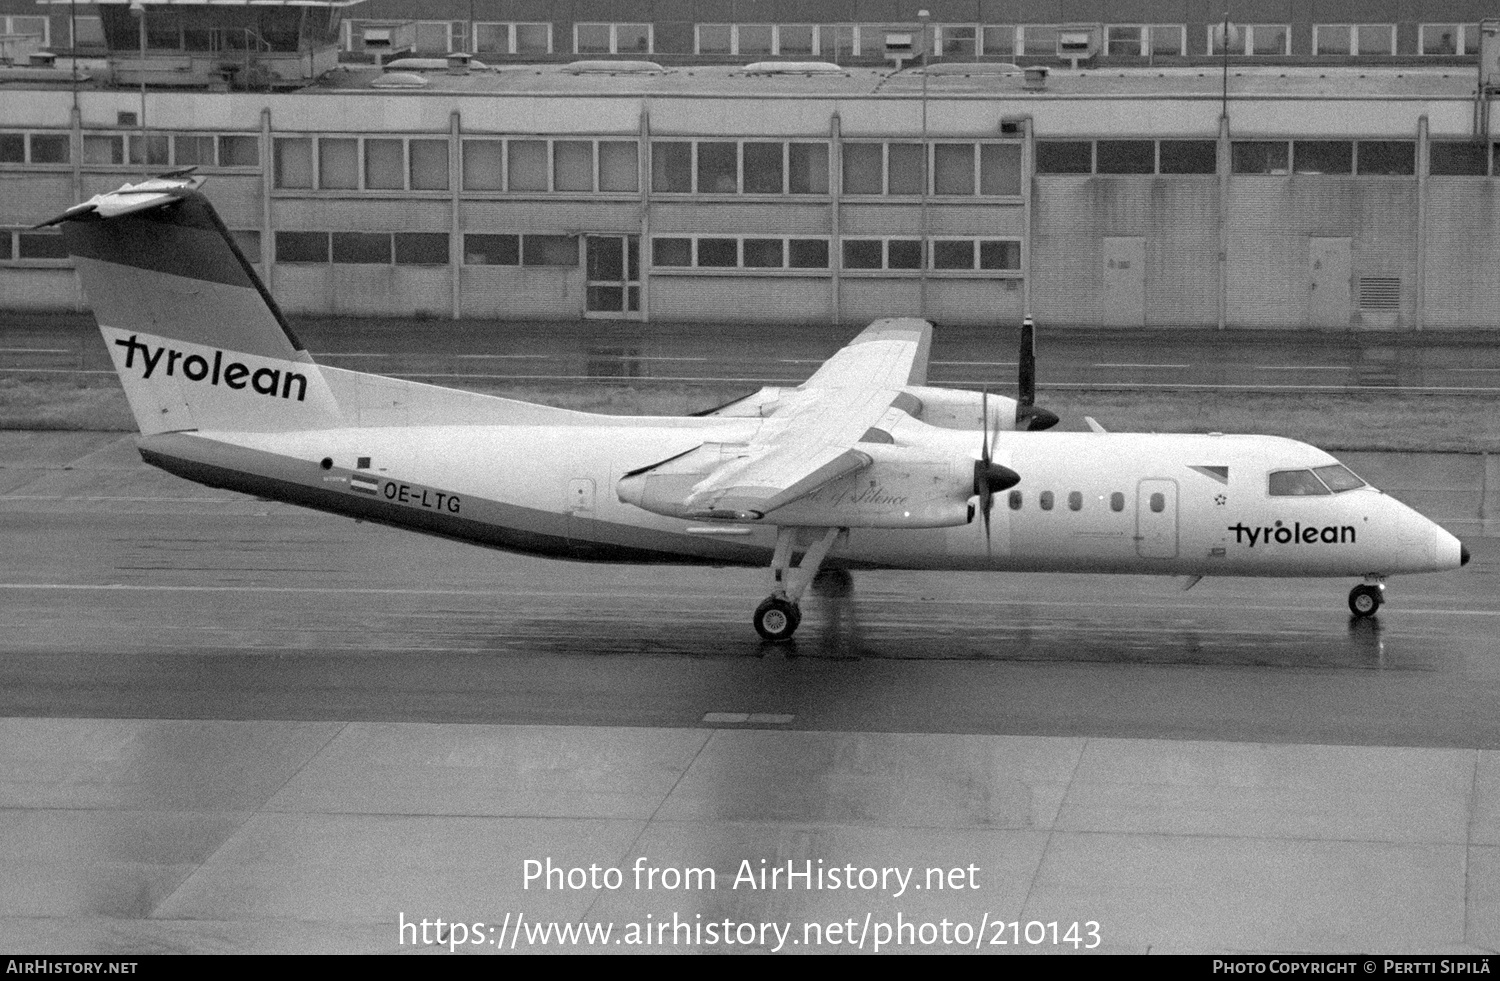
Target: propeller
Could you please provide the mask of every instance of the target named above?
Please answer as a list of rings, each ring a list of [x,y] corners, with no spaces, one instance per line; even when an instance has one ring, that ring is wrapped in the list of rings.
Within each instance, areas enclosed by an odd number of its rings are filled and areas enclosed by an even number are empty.
[[[995,493],[1015,486],[1021,479],[1019,474],[1007,467],[993,462],[993,439],[989,430],[988,391],[982,392],[982,401],[984,426],[981,458],[975,461],[974,468],[973,491],[978,497],[983,520],[988,554],[991,538],[991,513]]]
[[[1035,324],[1029,316],[1023,322],[1018,368],[1018,394],[1015,424],[1016,430],[1041,431],[1053,427],[1059,422],[1058,416],[1049,410],[1035,405],[1036,376],[1035,338]]]

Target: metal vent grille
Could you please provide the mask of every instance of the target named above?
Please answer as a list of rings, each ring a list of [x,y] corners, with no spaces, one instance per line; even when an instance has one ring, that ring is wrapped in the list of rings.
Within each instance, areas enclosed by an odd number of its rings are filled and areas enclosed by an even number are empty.
[[[1359,281],[1358,296],[1358,305],[1361,310],[1382,311],[1399,311],[1401,306],[1401,280],[1397,277],[1361,277]]]

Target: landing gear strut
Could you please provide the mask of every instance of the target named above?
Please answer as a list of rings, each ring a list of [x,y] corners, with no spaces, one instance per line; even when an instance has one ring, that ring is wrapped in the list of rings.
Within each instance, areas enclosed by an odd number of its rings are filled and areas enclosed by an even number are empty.
[[[817,574],[828,553],[841,536],[847,536],[847,528],[825,528],[823,535],[806,550],[800,564],[794,568],[791,563],[799,531],[796,527],[779,527],[771,567],[773,592],[756,609],[753,619],[754,627],[763,639],[773,642],[788,641],[801,623],[799,601]]]
[[[1348,600],[1349,608],[1356,618],[1365,618],[1373,616],[1383,603],[1384,583],[1377,580],[1366,582],[1353,588],[1350,592]]]

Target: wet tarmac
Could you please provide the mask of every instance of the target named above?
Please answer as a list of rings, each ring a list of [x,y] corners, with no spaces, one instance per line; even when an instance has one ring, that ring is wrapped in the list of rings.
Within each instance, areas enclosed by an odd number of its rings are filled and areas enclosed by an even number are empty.
[[[1377,621],[1350,623],[1343,581],[1207,580],[1185,594],[1172,579],[864,572],[821,582],[794,644],[761,644],[748,616],[766,589],[766,572],[581,565],[493,553],[194,486],[141,465],[128,436],[88,433],[0,433],[0,863],[0,949],[48,954],[225,953],[742,952],[1493,953],[1500,944],[1500,589],[1500,539],[1470,539],[1474,560],[1456,573],[1393,580]],[[755,874],[838,869],[871,882],[851,887],[755,886]],[[562,870],[618,870],[618,887],[529,879],[546,862]]]

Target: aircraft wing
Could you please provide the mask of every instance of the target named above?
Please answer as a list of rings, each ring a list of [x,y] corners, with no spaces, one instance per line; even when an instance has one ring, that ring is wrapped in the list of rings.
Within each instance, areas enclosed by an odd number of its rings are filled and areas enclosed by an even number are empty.
[[[894,389],[907,385],[925,385],[932,332],[931,323],[916,318],[890,318],[875,321],[820,367],[801,388],[871,388]]]
[[[874,322],[826,362],[798,390],[785,396],[743,457],[719,466],[695,487],[685,503],[689,508],[707,513],[763,515],[809,493],[825,484],[871,465],[871,457],[856,447],[902,399],[901,386],[925,383],[932,328],[928,322],[917,319],[886,319]]]
[[[872,458],[856,446],[889,411],[899,392],[883,388],[861,391],[835,389],[804,394],[790,411],[783,409],[747,447],[744,456],[719,466],[694,487],[685,504],[692,510],[708,513],[763,515],[828,483],[870,465]]]

